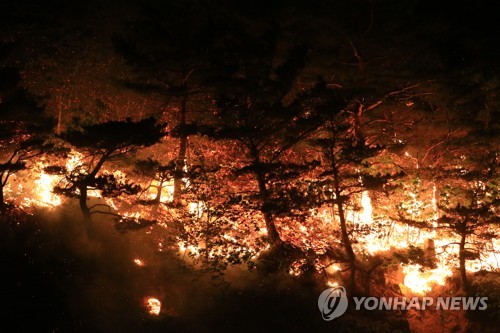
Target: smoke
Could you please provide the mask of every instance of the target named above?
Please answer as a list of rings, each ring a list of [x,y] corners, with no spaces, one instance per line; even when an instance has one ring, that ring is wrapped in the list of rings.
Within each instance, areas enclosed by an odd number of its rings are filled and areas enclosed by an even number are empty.
[[[58,209],[46,210],[38,209],[34,216],[22,214],[20,224],[13,221],[8,226],[4,223],[2,233],[2,262],[4,267],[10,267],[17,273],[9,275],[9,269],[3,277],[2,293],[6,293],[10,285],[20,283],[19,288],[10,292],[5,301],[14,306],[7,313],[13,326],[29,331],[114,332],[199,331],[203,331],[206,321],[217,322],[220,318],[214,315],[229,305],[217,303],[219,299],[226,297],[229,290],[228,286],[212,279],[212,274],[195,271],[178,256],[176,251],[168,248],[159,251],[158,243],[165,238],[166,230],[159,226],[122,233],[117,231],[110,216],[97,215],[89,227],[82,221],[78,207],[68,205]],[[246,276],[251,276],[245,268],[232,268],[228,278],[239,288],[254,282]],[[155,297],[162,303],[159,316],[149,314],[145,304],[146,297]],[[17,253],[13,257],[6,253]],[[142,261],[138,266],[135,259]]]
[[[212,278],[212,273],[194,270],[181,259],[173,249],[166,247],[159,251],[158,243],[163,240],[167,231],[159,226],[122,233],[117,231],[108,216],[97,216],[89,229],[81,219],[79,210],[65,209],[41,211],[34,215],[22,214],[16,218],[9,217],[0,223],[0,258],[3,270],[0,292],[7,307],[2,312],[5,321],[2,325],[19,331],[58,332],[208,332],[234,331],[243,332],[268,331],[326,331],[330,329],[317,312],[317,297],[322,289],[311,279],[302,276],[298,279],[287,274],[272,274],[248,270],[243,266],[232,267],[225,273],[230,286]],[[145,303],[146,297],[154,297],[162,303],[158,317],[149,313]],[[357,325],[357,321],[348,321],[349,327]],[[141,260],[142,265],[137,265],[135,259]]]

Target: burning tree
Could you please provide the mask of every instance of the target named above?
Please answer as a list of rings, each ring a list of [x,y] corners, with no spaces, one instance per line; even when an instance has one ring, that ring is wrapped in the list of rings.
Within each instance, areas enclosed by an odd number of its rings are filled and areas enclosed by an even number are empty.
[[[265,246],[264,234],[259,232],[263,227],[262,222],[252,210],[245,209],[236,193],[232,193],[226,182],[231,178],[232,169],[217,167],[211,170],[208,165],[199,165],[193,167],[188,174],[189,184],[186,188],[186,198],[190,200],[188,216],[184,217],[180,230],[179,239],[182,255],[187,254],[192,258],[195,264],[201,264],[201,267],[209,270],[217,276],[221,276],[229,265],[238,265],[246,262],[253,268],[252,258],[258,254]]]
[[[277,36],[275,31],[268,31],[262,36],[256,37],[242,33],[235,38],[238,42],[225,52],[234,54],[234,59],[239,59],[238,67],[231,76],[226,79],[226,85],[218,87],[217,108],[217,123],[208,132],[214,138],[238,143],[241,148],[240,155],[232,164],[234,174],[244,181],[244,194],[239,196],[239,202],[234,202],[250,210],[255,210],[261,214],[264,219],[269,243],[276,249],[283,248],[284,243],[276,224],[278,218],[303,212],[298,207],[306,202],[297,197],[289,194],[295,190],[292,184],[314,165],[314,161],[304,158],[299,162],[298,153],[292,150],[318,127],[313,108],[303,103],[309,96],[309,92],[299,93],[295,90],[296,80],[306,63],[307,48],[303,44],[292,48],[280,66],[274,67]]]
[[[71,145],[87,154],[87,160],[78,165],[71,170],[65,170],[64,181],[55,188],[56,193],[78,198],[80,207],[85,220],[90,222],[92,213],[87,204],[89,190],[93,189],[100,190],[103,196],[117,196],[123,193],[134,194],[140,190],[139,186],[131,184],[126,181],[117,179],[113,174],[100,172],[104,164],[110,160],[128,153],[141,147],[150,146],[158,142],[165,134],[163,124],[158,124],[154,118],[150,118],[134,122],[129,119],[125,121],[112,121],[100,124],[84,125],[79,129],[74,129],[61,135],[63,139]]]
[[[340,229],[341,250],[335,249],[334,245],[327,255],[348,264],[350,273],[349,278],[350,289],[356,293],[356,272],[367,272],[359,262],[353,244],[361,241],[357,238],[362,235],[362,230],[356,227],[352,212],[359,210],[357,202],[363,193],[369,189],[380,190],[390,177],[394,177],[400,173],[397,169],[381,170],[374,165],[377,157],[383,149],[379,146],[369,143],[365,137],[361,127],[357,112],[354,108],[357,103],[348,103],[351,99],[343,96],[338,92],[330,92],[326,91],[325,98],[329,98],[330,102],[326,103],[330,109],[322,113],[323,124],[311,142],[315,146],[321,149],[323,163],[322,170],[314,184],[315,188],[316,205],[331,207],[332,220],[338,221]],[[361,221],[366,223],[370,221]],[[367,217],[371,220],[371,216]]]
[[[29,160],[46,152],[53,146],[48,142],[48,138],[54,125],[52,120],[44,117],[42,109],[38,107],[33,97],[26,93],[26,91],[17,87],[17,82],[19,79],[18,71],[14,68],[2,68],[0,72],[0,156],[0,204],[2,211],[5,205],[4,196],[4,190],[11,175],[26,168]]]
[[[156,7],[152,4],[143,7],[140,15],[134,18],[133,24],[123,34],[114,36],[113,41],[115,52],[123,57],[132,70],[131,76],[123,80],[125,87],[144,94],[152,99],[160,99],[164,105],[168,105],[168,111],[161,115],[172,125],[171,137],[178,139],[176,156],[174,160],[175,164],[173,196],[173,204],[177,205],[181,203],[182,186],[184,174],[187,164],[188,140],[189,136],[193,135],[197,116],[195,111],[199,111],[203,107],[203,102],[207,97],[207,81],[212,72],[208,64],[210,59],[214,54],[213,48],[217,43],[214,39],[214,27],[208,16],[189,6],[182,6],[170,4],[167,12],[162,6]],[[188,19],[191,24],[184,24]],[[162,16],[157,16],[160,10]]]
[[[150,159],[140,160],[136,161],[135,172],[142,176],[147,177],[150,181],[150,185],[144,190],[155,189],[156,194],[154,198],[149,202],[156,204],[162,203],[162,194],[163,190],[167,185],[170,180],[174,178],[176,167],[175,161],[171,161],[170,163],[166,164],[162,164],[160,161],[149,158]]]
[[[448,246],[458,246],[458,253],[459,271],[464,292],[468,294],[471,292],[471,284],[467,275],[467,260],[481,260],[489,252],[496,250],[487,245],[498,237],[498,227],[500,223],[500,217],[498,213],[498,206],[500,199],[498,177],[495,173],[496,167],[496,155],[487,173],[475,175],[474,179],[470,179],[471,174],[463,172],[454,182],[448,180],[441,190],[441,199],[439,205],[444,214],[438,220],[438,228],[443,228],[459,239],[445,245],[445,251]]]

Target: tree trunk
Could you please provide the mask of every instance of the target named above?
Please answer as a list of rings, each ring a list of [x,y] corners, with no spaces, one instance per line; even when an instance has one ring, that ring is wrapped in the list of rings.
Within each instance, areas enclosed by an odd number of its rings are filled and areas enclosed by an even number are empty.
[[[185,168],[187,151],[187,142],[188,136],[186,132],[186,115],[187,101],[188,97],[186,93],[182,98],[179,113],[179,120],[178,124],[180,135],[179,150],[176,163],[176,168],[174,176],[174,186],[173,201],[174,205],[179,205],[181,201],[182,182],[183,174]]]
[[[270,239],[271,244],[279,246],[282,245],[282,241],[276,228],[272,214],[268,212],[263,212],[265,223],[266,223],[267,233]]]
[[[341,236],[344,249],[347,255],[348,263],[350,267],[350,279],[349,281],[351,293],[354,294],[356,293],[356,284],[355,280],[356,270],[356,257],[352,247],[351,241],[349,238],[349,234],[347,228],[347,222],[345,218],[345,213],[343,208],[343,204],[340,199],[337,199],[337,206],[339,214],[340,225],[341,229]]]
[[[466,238],[467,235],[464,229],[461,234],[461,238],[459,246],[459,265],[460,275],[462,282],[463,290],[466,294],[467,296],[470,292],[470,286],[466,271],[466,252],[465,250]]]
[[[157,187],[157,191],[156,196],[154,200],[155,203],[158,204],[161,202],[161,197],[163,185],[163,179],[158,183]]]
[[[3,184],[0,184],[0,213],[3,213],[5,210],[6,205],[4,201],[4,188]],[[1,178],[0,180],[1,182]]]
[[[85,222],[91,223],[91,217],[90,210],[87,205],[87,196],[88,198],[87,191],[87,186],[83,186],[78,189],[80,190],[79,203]]]
[[[58,116],[56,134],[59,135],[60,135],[61,131],[61,123],[62,105],[62,97],[60,93],[59,93],[57,97],[58,112]]]
[[[279,246],[282,245],[282,241],[277,230],[275,225],[274,220],[272,213],[268,211],[267,205],[269,204],[269,193],[265,181],[264,176],[260,172],[255,173],[258,182],[259,188],[259,195],[262,201],[261,212],[263,213],[269,239],[271,244]]]
[[[90,210],[87,205],[88,191],[87,185],[90,180],[94,179],[101,168],[111,155],[114,151],[106,151],[101,157],[93,169],[80,184],[78,188],[80,192],[79,203],[85,222],[89,222],[88,223],[89,228],[91,220],[92,222]]]
[[[341,197],[341,192],[339,175],[335,159],[332,151],[332,159],[331,163],[333,174],[335,197],[336,195],[335,201],[338,211],[340,223],[342,243],[347,256],[349,267],[350,265],[350,271],[349,286],[352,294],[356,294],[356,258],[349,235],[347,228],[347,222],[345,217],[345,213],[343,205],[343,200]]]
[[[113,151],[106,151],[101,157],[93,169],[86,178],[87,180],[95,178],[95,177],[104,164],[110,157],[112,155]],[[85,190],[87,190],[86,185],[85,186]]]
[[[491,119],[491,112],[490,108],[489,108],[487,103],[485,103],[486,114],[485,117],[484,130],[487,131],[489,130]]]

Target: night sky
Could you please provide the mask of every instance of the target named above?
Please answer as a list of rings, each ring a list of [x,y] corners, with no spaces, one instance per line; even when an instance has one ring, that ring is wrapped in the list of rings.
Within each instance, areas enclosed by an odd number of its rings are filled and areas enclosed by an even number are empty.
[[[21,77],[20,84],[41,98],[48,112],[55,112],[55,95],[59,92],[67,110],[81,108],[90,111],[96,111],[96,99],[112,108],[136,107],[144,103],[130,93],[125,99],[120,82],[131,78],[130,67],[126,65],[113,42],[117,38],[128,38],[141,30],[143,43],[162,45],[158,27],[182,36],[209,22],[220,25],[218,34],[223,35],[226,28],[228,39],[234,26],[243,22],[243,28],[254,32],[271,27],[278,31],[277,49],[274,56],[277,63],[291,45],[306,43],[308,48],[307,63],[301,74],[304,85],[321,75],[329,83],[362,90],[364,99],[378,99],[378,94],[389,93],[391,89],[429,80],[435,82],[433,89],[450,90],[451,96],[435,96],[458,105],[451,108],[471,116],[467,106],[468,99],[477,98],[471,90],[493,90],[498,69],[497,58],[495,15],[487,1],[459,4],[436,4],[430,1],[318,1],[313,4],[306,2],[265,2],[237,3],[221,1],[215,2],[168,2],[163,1],[123,2],[57,2],[44,2],[2,3],[1,22],[2,54],[4,66],[14,66],[20,70]],[[204,52],[192,42],[190,52]],[[216,47],[209,50],[213,55],[220,51]],[[461,104],[456,98],[465,99]]]

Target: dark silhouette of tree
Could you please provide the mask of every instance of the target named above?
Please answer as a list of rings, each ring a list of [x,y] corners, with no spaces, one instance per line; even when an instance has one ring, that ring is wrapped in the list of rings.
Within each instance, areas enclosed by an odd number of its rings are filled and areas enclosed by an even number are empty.
[[[317,128],[314,104],[307,105],[313,98],[311,88],[300,92],[297,86],[297,79],[306,63],[307,47],[303,44],[292,47],[284,59],[278,59],[276,52],[278,38],[276,30],[270,29],[262,35],[253,36],[242,31],[235,31],[232,44],[226,44],[223,61],[231,63],[235,68],[233,73],[224,78],[224,82],[217,87],[216,108],[216,122],[208,131],[210,136],[216,139],[237,142],[240,147],[239,155],[232,161],[234,176],[243,180],[244,189],[234,204],[241,204],[244,210],[258,211],[264,219],[267,232],[267,239],[274,249],[290,248],[284,242],[276,225],[276,219],[303,213],[303,206],[306,202],[293,184],[317,163],[293,149],[306,138]],[[277,67],[276,62],[282,62]],[[278,257],[284,257],[282,252]],[[237,178],[232,181],[238,183]]]
[[[490,242],[498,236],[497,226],[500,222],[497,210],[500,200],[497,170],[498,166],[498,159],[493,142],[486,141],[479,145],[480,140],[476,137],[477,150],[472,150],[461,140],[454,139],[440,147],[440,155],[446,157],[446,163],[441,162],[437,169],[413,171],[414,180],[405,179],[403,185],[412,195],[409,207],[401,203],[405,200],[404,195],[397,207],[398,215],[397,220],[408,225],[419,229],[436,230],[451,240],[441,248],[441,252],[447,252],[454,247],[458,248],[458,269],[464,293],[471,295],[473,292],[471,283],[467,273],[466,261],[471,260],[478,260],[482,262],[484,254],[496,251]],[[432,211],[425,207],[425,199],[418,194],[424,190],[421,186],[422,179],[431,179],[435,183],[439,195],[436,199],[436,211]]]
[[[332,206],[333,219],[339,221],[342,250],[332,249],[330,255],[334,258],[348,264],[350,272],[349,281],[351,292],[356,293],[356,273],[370,273],[374,267],[365,270],[358,260],[353,244],[357,242],[353,221],[349,221],[347,211],[354,211],[358,209],[356,203],[363,191],[370,190],[381,191],[383,186],[391,178],[398,176],[399,171],[393,170],[383,170],[376,166],[378,157],[383,152],[383,148],[377,145],[369,144],[366,138],[357,113],[357,103],[352,102],[352,97],[347,96],[345,91],[328,91],[324,85],[323,98],[330,101],[324,102],[330,109],[321,113],[323,123],[311,141],[312,145],[319,148],[323,157],[322,170],[314,184],[317,206],[325,205]]]
[[[151,98],[162,99],[170,110],[162,111],[173,125],[171,136],[178,139],[178,147],[175,165],[173,203],[179,206],[182,192],[182,179],[186,169],[188,146],[188,137],[193,134],[194,125],[200,116],[199,111],[205,107],[207,96],[207,82],[212,73],[209,59],[218,56],[214,51],[216,30],[216,26],[211,20],[211,14],[198,7],[195,1],[189,1],[181,5],[172,3],[166,4],[150,4],[142,7],[137,16],[124,33],[113,38],[114,51],[122,56],[132,69],[132,73],[129,77],[122,81],[126,87],[145,94]]]
[[[159,204],[162,199],[162,191],[165,186],[167,182],[174,178],[176,166],[175,161],[171,161],[171,162],[165,165],[160,162],[161,161],[150,159],[140,160],[136,161],[135,170],[139,175],[147,177],[150,181],[150,185],[144,190],[148,190],[151,188],[156,188],[156,193],[155,198],[151,200],[152,203]],[[154,180],[156,183],[152,184]]]
[[[252,257],[265,247],[261,234],[256,233],[262,223],[252,217],[250,211],[243,212],[244,207],[235,203],[240,201],[227,185],[225,175],[228,170],[210,169],[203,165],[197,165],[192,167],[187,175],[189,183],[185,190],[185,195],[192,204],[190,211],[183,219],[178,237],[186,249],[182,254],[191,256],[194,262],[218,277],[222,277],[228,266],[246,263],[253,268]],[[190,251],[191,247],[197,250],[194,252]]]
[[[107,161],[126,154],[141,147],[151,146],[165,136],[164,124],[159,124],[153,117],[136,122],[129,120],[125,121],[114,121],[98,124],[81,126],[81,129],[75,129],[62,134],[61,137],[71,145],[77,149],[85,152],[90,160],[77,166],[72,170],[65,170],[65,182],[55,187],[55,192],[72,197],[77,197],[85,220],[90,222],[92,213],[87,204],[89,189],[101,190],[103,196],[117,196],[121,194],[134,194],[139,192],[140,187],[118,179],[112,174],[100,173],[103,166]]]
[[[487,246],[492,240],[498,237],[498,227],[500,220],[497,210],[500,202],[500,196],[498,178],[495,172],[497,166],[496,155],[492,160],[490,155],[490,166],[487,172],[469,174],[465,173],[460,174],[443,181],[444,185],[441,190],[441,198],[439,206],[443,214],[438,220],[438,228],[443,228],[459,238],[456,242],[452,242],[445,246],[458,246],[459,272],[465,294],[471,294],[471,284],[467,275],[466,266],[466,260],[480,259],[483,253],[493,250]]]

